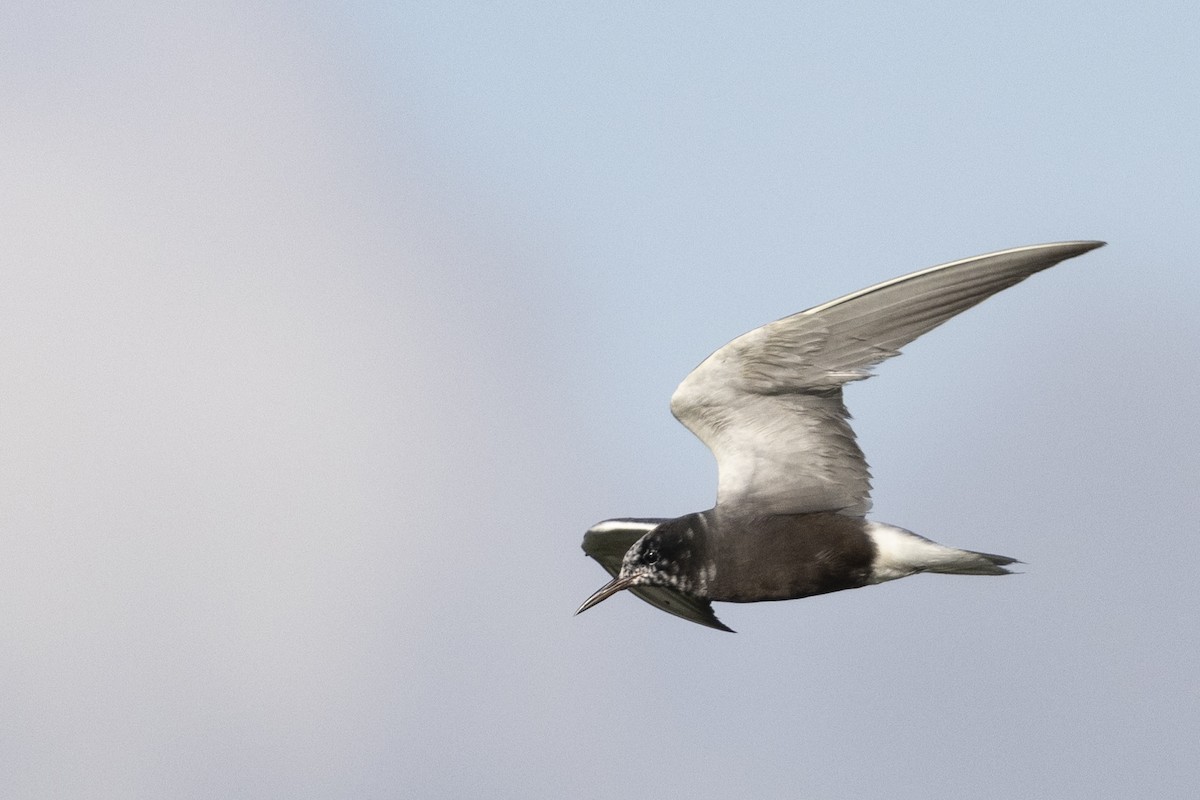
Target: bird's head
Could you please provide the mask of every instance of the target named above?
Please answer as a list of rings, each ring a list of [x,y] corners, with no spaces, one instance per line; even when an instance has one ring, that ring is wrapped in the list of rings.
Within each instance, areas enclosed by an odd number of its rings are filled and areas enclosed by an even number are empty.
[[[581,613],[622,590],[640,586],[660,586],[691,594],[701,591],[706,577],[698,562],[699,545],[696,514],[665,522],[638,539],[625,553],[617,576],[587,599],[575,613]]]

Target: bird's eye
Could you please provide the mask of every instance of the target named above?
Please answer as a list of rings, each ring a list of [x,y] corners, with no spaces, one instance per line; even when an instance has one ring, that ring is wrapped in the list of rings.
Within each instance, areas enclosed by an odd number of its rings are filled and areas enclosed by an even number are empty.
[[[659,552],[654,547],[646,550],[643,556],[643,561],[648,564],[655,564],[659,559]]]

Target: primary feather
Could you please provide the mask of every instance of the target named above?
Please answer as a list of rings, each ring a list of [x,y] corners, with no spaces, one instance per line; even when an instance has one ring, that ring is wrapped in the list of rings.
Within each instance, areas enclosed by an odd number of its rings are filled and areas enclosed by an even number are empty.
[[[1077,241],[1016,248],[941,265],[887,281],[771,323],[740,336],[712,354],[685,378],[671,398],[671,412],[713,452],[719,468],[717,505],[733,504],[750,507],[766,515],[829,511],[861,517],[869,510],[870,475],[865,459],[856,441],[842,397],[843,384],[869,377],[873,366],[899,353],[900,348],[964,310],[1054,264],[1101,246],[1101,242]]]

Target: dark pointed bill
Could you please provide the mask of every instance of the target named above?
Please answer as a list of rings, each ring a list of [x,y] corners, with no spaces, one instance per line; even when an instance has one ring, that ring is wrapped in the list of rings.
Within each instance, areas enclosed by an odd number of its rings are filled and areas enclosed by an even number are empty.
[[[616,577],[612,580],[603,586],[581,604],[575,613],[577,615],[596,605],[620,591],[624,590],[630,587],[631,583],[631,578],[624,578]]]

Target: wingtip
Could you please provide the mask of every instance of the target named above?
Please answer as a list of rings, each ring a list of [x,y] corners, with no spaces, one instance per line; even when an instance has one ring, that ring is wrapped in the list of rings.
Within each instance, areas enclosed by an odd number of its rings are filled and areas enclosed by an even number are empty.
[[[1068,259],[1105,246],[1108,242],[1097,240],[1079,240],[1077,241],[1069,241],[1057,243],[1053,245],[1069,251]]]
[[[1101,247],[1105,246],[1108,242],[1097,240],[1071,240],[1018,247],[1007,251],[1003,251],[987,255],[992,256],[1012,254],[1027,254],[1034,258],[1043,257],[1049,260],[1052,265],[1074,258]],[[989,256],[982,256],[978,258],[985,258]]]

